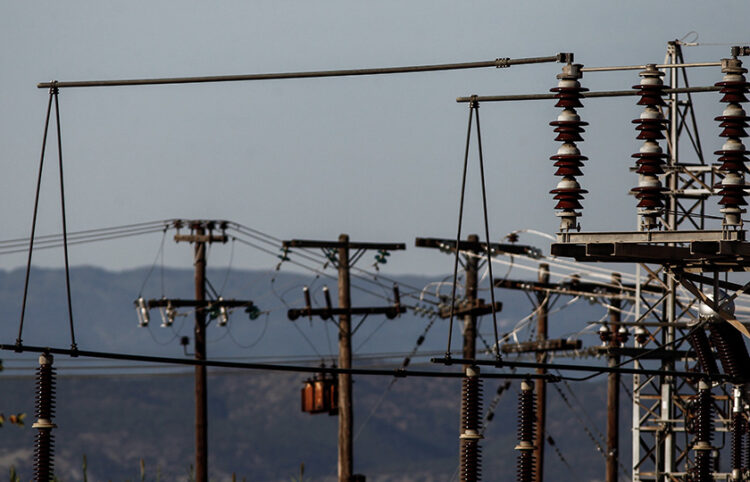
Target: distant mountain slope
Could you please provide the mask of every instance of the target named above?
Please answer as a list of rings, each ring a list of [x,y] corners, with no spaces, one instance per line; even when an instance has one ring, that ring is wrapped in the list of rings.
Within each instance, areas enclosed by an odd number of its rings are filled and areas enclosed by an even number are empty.
[[[56,357],[60,373],[56,437],[58,474],[66,481],[81,480],[81,455],[87,454],[90,480],[136,480],[140,458],[146,461],[148,480],[155,480],[157,465],[164,480],[186,480],[193,449],[192,373],[181,370],[171,375],[126,375],[92,376],[71,367],[85,362]],[[210,467],[212,480],[229,480],[233,471],[250,481],[288,481],[304,462],[307,480],[332,481],[336,464],[336,417],[303,415],[299,409],[299,388],[306,375],[209,370]],[[459,385],[457,380],[400,378],[385,396],[391,378],[355,376],[355,432],[384,395],[384,399],[355,442],[355,468],[373,481],[449,481],[457,466]],[[232,315],[230,329],[210,325],[208,351],[211,358],[242,357],[320,358],[336,351],[335,331],[320,320],[288,322],[284,304],[274,291],[289,305],[301,306],[301,286],[311,284],[319,305],[322,280],[289,272],[233,271],[224,284],[224,271],[209,271],[209,278],[226,298],[250,298],[271,314],[252,321],[241,311]],[[184,356],[176,336],[191,335],[192,318],[180,316],[173,329],[160,328],[155,311],[150,328],[137,328],[132,302],[143,286],[148,269],[114,272],[93,268],[76,268],[71,273],[77,341],[82,349]],[[573,470],[568,469],[549,448],[547,470],[559,481],[597,480],[603,472],[603,458],[554,388],[549,390],[549,431]],[[62,271],[35,269],[33,273],[24,339],[24,343],[67,347],[70,343]],[[513,480],[515,470],[516,392],[505,392],[484,440],[484,480]],[[427,324],[427,319],[410,314],[395,320],[368,318],[354,337],[355,354],[409,352]],[[8,352],[0,354],[8,370],[0,374],[0,411],[33,413],[33,379],[12,368],[33,365],[34,355]],[[0,429],[0,475],[14,463],[29,480],[34,430],[7,425]],[[23,283],[23,271],[0,272],[0,313],[5,321],[0,333],[3,344],[15,341]],[[142,291],[147,298],[192,296],[192,271],[165,269],[163,282],[157,269]],[[553,336],[582,330],[585,321],[601,317],[601,308],[578,303],[550,317]],[[574,385],[577,398],[584,404],[592,431],[604,431],[604,386],[603,381]],[[522,293],[497,292],[505,306],[499,317],[504,330],[529,313],[531,306]],[[445,351],[447,322],[437,321],[419,351]],[[413,276],[399,278],[404,293],[435,280]],[[356,304],[383,304],[383,300],[355,289],[352,294]],[[486,382],[485,403],[491,401],[498,382]],[[383,288],[356,280],[371,291],[388,293],[389,280]],[[623,455],[627,458],[629,430],[623,425]],[[486,317],[481,330],[490,341],[492,328]],[[388,366],[398,366],[400,358],[387,359]],[[626,403],[622,420],[629,420]],[[359,364],[378,363],[361,358]]]

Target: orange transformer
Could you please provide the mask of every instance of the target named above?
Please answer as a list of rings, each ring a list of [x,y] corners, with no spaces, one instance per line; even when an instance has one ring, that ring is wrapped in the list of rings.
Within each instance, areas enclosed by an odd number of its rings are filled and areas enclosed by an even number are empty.
[[[312,378],[305,381],[301,390],[301,410],[311,414],[324,413],[335,416],[338,412],[338,382],[334,377],[322,374],[318,374],[315,378]]]

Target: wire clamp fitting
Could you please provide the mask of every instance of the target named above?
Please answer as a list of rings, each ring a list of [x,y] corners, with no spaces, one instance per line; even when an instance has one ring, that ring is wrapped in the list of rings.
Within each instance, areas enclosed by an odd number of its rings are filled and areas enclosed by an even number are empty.
[[[511,66],[509,61],[512,59],[505,57],[507,58],[498,58],[495,60],[495,64],[496,68],[507,68]]]

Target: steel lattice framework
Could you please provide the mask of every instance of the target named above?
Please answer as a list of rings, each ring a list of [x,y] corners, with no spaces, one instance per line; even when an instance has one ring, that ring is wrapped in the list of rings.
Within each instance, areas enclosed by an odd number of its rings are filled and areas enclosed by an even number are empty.
[[[697,380],[660,376],[633,375],[632,425],[633,481],[685,480],[688,470],[694,464],[691,437],[686,431],[685,420],[688,411],[686,405],[697,392]],[[684,229],[705,230],[706,201],[717,192],[714,187],[722,177],[716,165],[707,164],[701,144],[691,94],[672,93],[666,101],[668,159],[665,178],[667,209],[662,218],[664,229],[674,231]],[[651,332],[647,343],[649,348],[663,348],[663,355],[660,360],[651,362],[634,362],[636,367],[657,363],[663,370],[674,370],[677,363],[683,363],[696,370],[697,361],[678,357],[678,353],[690,349],[686,336],[689,330],[685,322],[695,321],[696,316],[691,313],[697,300],[691,296],[689,301],[677,297],[677,284],[668,266],[650,266],[640,263],[636,268],[637,284],[635,315],[637,321],[656,321],[664,324]],[[723,383],[713,392],[715,431],[729,432],[730,398]],[[689,86],[686,68],[671,68],[668,73],[672,89]],[[684,64],[682,49],[679,42],[669,42],[664,64]],[[665,290],[663,295],[657,298],[643,296],[643,287],[659,287]],[[687,138],[690,147],[684,154],[679,148]],[[714,473],[717,478],[729,475]]]

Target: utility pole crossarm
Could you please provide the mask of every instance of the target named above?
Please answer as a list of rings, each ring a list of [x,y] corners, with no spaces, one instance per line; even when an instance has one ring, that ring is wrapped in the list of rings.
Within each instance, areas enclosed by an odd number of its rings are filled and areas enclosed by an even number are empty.
[[[521,245],[513,243],[488,243],[493,254],[510,254],[525,255],[536,258],[540,257],[541,253],[539,249],[535,247],[527,245]],[[415,247],[436,248],[451,251],[456,249],[456,239],[426,238],[417,237],[415,240]],[[461,240],[458,244],[459,251],[486,252],[487,248],[487,243],[477,241]]]
[[[536,353],[560,351],[576,350],[582,348],[582,341],[577,339],[576,340],[560,339],[547,339],[543,340],[517,343],[510,343],[501,345],[501,351],[504,353]]]
[[[483,299],[475,299],[470,302],[467,300],[457,303],[454,307],[453,312],[454,316],[458,317],[467,315],[477,317],[493,313],[493,308],[491,304],[486,304]],[[447,319],[451,316],[451,306],[442,306],[439,313],[440,318]],[[495,302],[494,312],[500,312],[503,306],[502,302]]]
[[[286,248],[323,248],[338,249],[346,247],[355,250],[384,250],[388,251],[403,250],[407,249],[405,243],[387,243],[365,242],[352,242],[330,241],[308,240],[293,239],[291,240],[282,241],[282,246]]]
[[[175,242],[187,242],[194,243],[192,242],[205,243],[211,243],[215,242],[226,243],[229,239],[227,235],[223,234],[219,235],[210,234],[206,235],[190,234],[191,235],[183,234],[177,234],[173,237]]]
[[[384,307],[353,307],[348,309],[344,308],[318,308],[310,309],[304,308],[288,310],[288,318],[293,321],[300,317],[318,316],[325,320],[330,318],[334,315],[361,315],[382,314],[391,319],[407,311],[406,306],[388,306]]]
[[[166,307],[170,306],[173,308],[178,308],[189,307],[193,308],[222,307],[233,308],[254,306],[253,302],[249,300],[201,300],[173,299],[162,298],[158,299],[151,299],[147,301],[147,305],[148,309]]]
[[[495,286],[499,288],[555,293],[558,294],[568,294],[574,296],[600,296],[605,295],[609,298],[628,299],[635,297],[621,292],[622,290],[635,291],[635,285],[629,284],[624,284],[617,286],[610,284],[606,284],[577,281],[562,282],[562,283],[537,282],[522,280],[495,280]],[[660,294],[665,291],[663,288],[650,286],[642,286],[640,291],[645,292]]]

